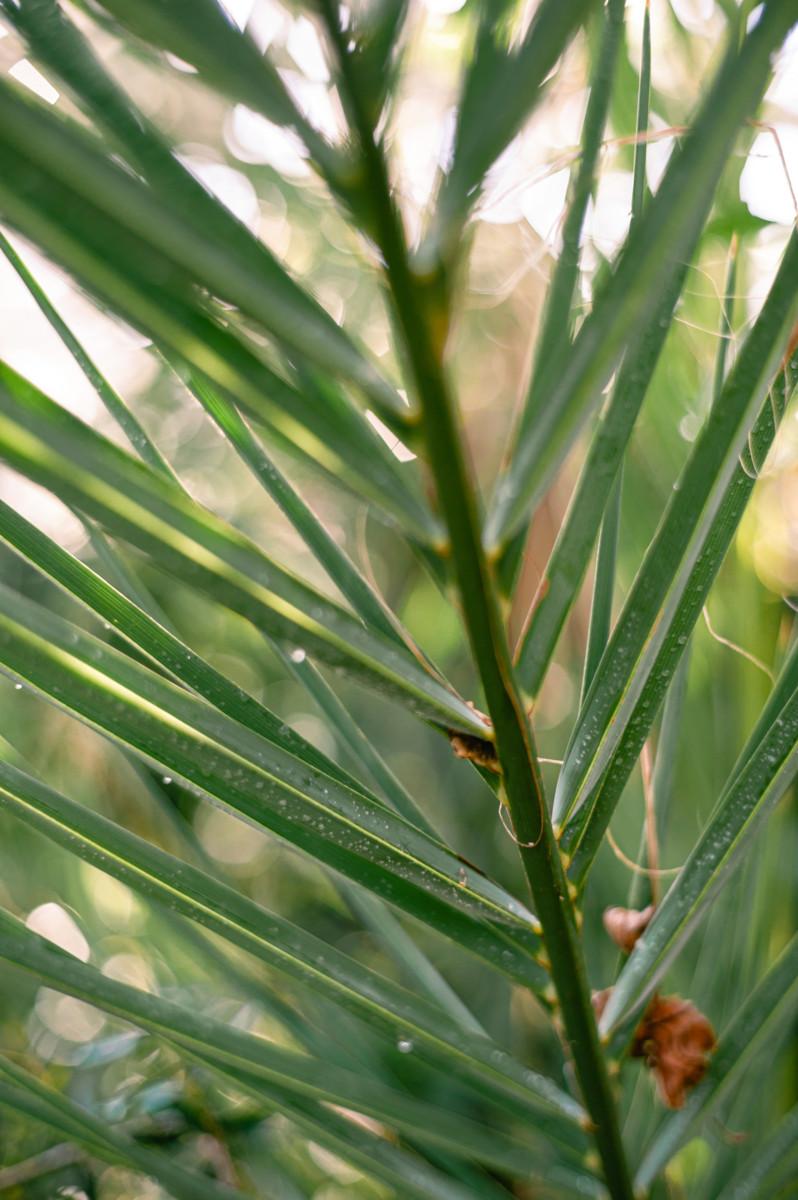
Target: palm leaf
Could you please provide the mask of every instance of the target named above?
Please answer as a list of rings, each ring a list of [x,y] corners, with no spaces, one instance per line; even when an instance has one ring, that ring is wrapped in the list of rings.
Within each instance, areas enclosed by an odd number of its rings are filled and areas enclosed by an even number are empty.
[[[532,958],[538,946],[537,924],[524,908],[474,870],[468,872],[454,855],[382,806],[297,759],[128,657],[3,587],[0,597],[0,660],[7,669],[59,705],[163,770],[258,826],[268,828],[350,878],[471,947],[501,968],[539,986],[542,972]]]
[[[695,570],[702,571],[702,584],[707,588],[712,578],[706,559],[717,569],[721,558],[705,554],[740,477],[739,457],[783,357],[786,342],[798,316],[798,303],[794,286],[798,262],[798,238],[791,239],[767,301],[694,448],[655,537],[650,546],[593,681],[574,730],[557,790],[554,819],[561,822],[578,806],[589,812],[587,797],[593,794],[639,700],[667,637],[678,636],[681,648],[686,642],[685,620],[677,621],[687,613],[682,601],[697,594]],[[690,614],[695,620],[701,608],[691,601]],[[573,847],[573,832],[569,830],[567,845]]]
[[[789,787],[798,771],[798,692],[794,689],[765,731],[756,730],[741,759],[740,767],[733,772],[714,813],[701,835],[687,862],[658,909],[654,919],[636,946],[618,981],[603,1018],[604,1028],[611,1028],[628,1013],[636,1009],[645,996],[651,993],[667,966],[696,925],[708,904],[727,882],[760,823]],[[794,679],[798,653],[794,649],[784,674]]]
[[[646,1188],[686,1138],[693,1127],[738,1080],[739,1075],[766,1037],[776,1038],[785,1021],[793,1021],[798,995],[798,936],[790,942],[757,985],[721,1036],[706,1077],[694,1090],[683,1108],[668,1117],[647,1149],[635,1179],[640,1188]]]
[[[30,478],[56,489],[64,500],[99,520],[110,531],[141,547],[178,576],[205,587],[211,594],[280,641],[301,648],[333,666],[344,667],[405,700],[415,697],[419,712],[448,726],[488,737],[488,726],[422,667],[411,654],[375,632],[371,632],[345,610],[274,563],[248,539],[196,504],[177,486],[160,477],[59,407],[7,367],[0,366],[0,411],[3,415],[0,456]]]
[[[563,373],[556,362],[548,369],[539,387],[548,400],[526,437],[519,439],[509,468],[497,487],[494,504],[486,526],[488,547],[501,548],[518,527],[531,506],[540,499],[607,382],[625,346],[634,341],[661,302],[662,292],[672,283],[696,245],[734,136],[760,99],[769,74],[771,53],[781,42],[793,19],[787,5],[778,2],[766,5],[762,17],[739,49],[733,44],[680,149],[673,155],[656,196],[629,236],[610,277],[573,344]]]
[[[500,1159],[500,1169],[529,1170],[532,1159],[522,1146],[505,1140],[490,1129],[458,1113],[442,1123],[426,1103],[326,1061],[293,1051],[175,1003],[105,976],[95,968],[59,951],[23,928],[9,928],[6,917],[0,934],[0,956],[59,990],[98,1006],[111,1014],[162,1037],[189,1054],[231,1073],[277,1085],[291,1094],[338,1105],[375,1117],[425,1142],[442,1145],[457,1154],[473,1150],[476,1161],[485,1158],[495,1165]],[[464,1146],[462,1133],[473,1136],[470,1149]]]
[[[527,1114],[533,1112],[556,1133],[578,1143],[574,1122],[579,1120],[582,1109],[552,1082],[524,1068],[482,1034],[465,1034],[438,1006],[420,998],[286,920],[261,907],[207,872],[177,859],[93,811],[75,803],[10,764],[0,762],[0,804],[41,833],[135,889],[195,921],[284,974],[355,1014],[391,1041],[410,1040],[416,1053],[457,1077],[468,1080],[495,1103],[507,1105]]]

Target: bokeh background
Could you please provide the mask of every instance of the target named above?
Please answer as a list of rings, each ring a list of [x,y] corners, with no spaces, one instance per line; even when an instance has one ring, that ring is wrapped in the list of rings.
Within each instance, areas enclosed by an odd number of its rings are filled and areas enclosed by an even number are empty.
[[[731,237],[740,239],[730,355],[755,317],[795,216],[798,181],[798,38],[794,35],[775,67],[762,126],[742,133],[626,459],[616,603],[621,605],[709,405]],[[593,43],[581,36],[570,49],[533,121],[496,165],[478,213],[450,351],[474,470],[486,495],[496,479],[527,374],[546,284],[555,261],[569,168],[575,159]],[[304,285],[396,375],[389,322],[369,253],[337,213],[291,135],[240,106],[230,107],[199,85],[187,65],[120,42],[80,6],[67,5],[103,60],[202,180],[284,260]],[[744,657],[701,624],[692,639],[682,731],[672,762],[676,787],[659,849],[663,866],[677,866],[687,854],[768,692],[769,676],[791,634],[798,583],[798,414],[790,408],[709,602],[711,629],[758,660]],[[253,1128],[235,1095],[213,1092],[163,1048],[86,1006],[7,972],[0,982],[0,1034],[6,1049],[35,1058],[50,1079],[112,1119],[176,1121],[178,1154],[211,1157],[244,1141],[255,1184],[280,1200],[296,1195],[279,1165],[291,1163],[314,1200],[378,1196],[382,1190],[275,1118]],[[0,898],[35,929],[128,983],[189,999],[204,1010],[292,1044],[291,1021],[299,1015],[315,1023],[332,1060],[342,1039],[356,1037],[364,1056],[383,1054],[363,1031],[240,958],[235,970],[212,941],[2,815],[0,822]],[[55,786],[177,854],[200,854],[241,889],[388,975],[403,978],[390,949],[363,928],[328,876],[288,847],[187,794],[173,781],[134,767],[112,744],[2,679],[0,740]],[[321,571],[195,402],[164,369],[144,339],[103,312],[29,245],[12,237],[19,252],[102,370],[133,408],[193,495],[252,536],[284,565],[328,588]],[[668,989],[688,994],[720,1027],[798,917],[798,807],[788,795],[738,876],[672,971]],[[523,895],[515,849],[497,818],[494,795],[424,726],[386,702],[336,677],[333,684],[355,718],[454,848]],[[470,45],[470,6],[460,0],[417,0],[390,135],[395,183],[410,230],[419,229],[439,166],[446,158],[460,70]],[[274,444],[275,458],[355,559],[371,574],[390,606],[468,698],[480,701],[459,617],[396,535],[336,485]],[[123,550],[181,637],[326,752],[348,765],[347,753],[299,684],[248,625]],[[655,188],[678,134],[719,57],[732,0],[652,0],[653,86],[648,181]],[[595,281],[625,235],[629,220],[635,96],[643,2],[628,0],[626,32],[596,193],[585,228],[579,302],[588,307]],[[3,358],[69,409],[113,438],[120,437],[89,386],[6,261],[0,261],[0,340]],[[673,1166],[674,1194],[712,1176],[720,1149],[750,1136],[798,1098],[798,1055],[795,1036],[768,1050],[710,1133],[686,1146]],[[494,1036],[551,1073],[562,1072],[561,1054],[534,1002],[426,930],[407,924]],[[314,24],[299,6],[268,0],[226,0],[225,7],[274,56],[293,92],[317,125],[335,136],[340,117]],[[560,643],[534,716],[540,752],[555,761],[563,753],[578,702],[590,596],[589,578]],[[605,846],[587,892],[587,951],[595,987],[609,984],[617,961],[599,923],[604,906],[625,902],[636,874]],[[563,516],[584,452],[578,445],[535,518],[510,624],[517,634]],[[0,466],[0,494],[67,548],[103,569],[80,521],[48,494]],[[156,1186],[112,1167],[91,1181],[78,1166],[65,1168],[57,1194],[143,1200],[160,1196]],[[0,24],[0,69],[79,119],[77,111],[29,61],[15,37]],[[50,1144],[46,1132],[6,1113],[0,1115],[0,1170]],[[644,796],[637,772],[612,825],[615,842],[633,860],[639,857]],[[1,578],[83,621],[86,617],[5,550]],[[630,1069],[628,1135],[636,1138],[658,1116],[649,1081]],[[25,1197],[52,1196],[53,1178],[26,1185]],[[391,1066],[413,1077],[412,1055]],[[430,1083],[445,1104],[445,1082]],[[225,1137],[211,1136],[223,1114]]]

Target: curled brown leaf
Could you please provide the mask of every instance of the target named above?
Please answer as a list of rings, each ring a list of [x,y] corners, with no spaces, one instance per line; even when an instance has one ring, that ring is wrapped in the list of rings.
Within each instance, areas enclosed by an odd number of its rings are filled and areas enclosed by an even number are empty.
[[[631,1051],[633,1057],[643,1058],[654,1074],[662,1100],[669,1108],[681,1108],[685,1101],[686,1093],[702,1079],[707,1069],[709,1055],[716,1043],[714,1030],[710,1022],[691,1002],[674,995],[666,997],[655,996],[636,1031]]]
[[[618,907],[610,907],[605,910],[603,916],[603,922],[606,931],[615,944],[626,953],[630,953],[636,942],[648,925],[654,913],[654,906],[650,905],[644,909],[640,910]]]

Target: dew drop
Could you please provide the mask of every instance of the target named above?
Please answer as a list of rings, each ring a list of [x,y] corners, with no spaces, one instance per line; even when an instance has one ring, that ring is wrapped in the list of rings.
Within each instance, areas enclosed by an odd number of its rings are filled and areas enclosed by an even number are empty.
[[[298,664],[303,662],[306,657],[306,650],[298,648],[290,652],[290,657],[293,662]]]
[[[413,1041],[407,1038],[400,1038],[397,1043],[397,1049],[400,1053],[405,1054],[412,1052],[413,1048]]]

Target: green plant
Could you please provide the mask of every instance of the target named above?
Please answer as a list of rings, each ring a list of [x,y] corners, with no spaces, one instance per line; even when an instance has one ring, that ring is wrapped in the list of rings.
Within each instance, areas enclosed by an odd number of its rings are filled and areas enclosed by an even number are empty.
[[[294,6],[321,38],[340,105],[341,137],[324,137],[300,109],[279,68],[209,0],[97,0],[68,14],[53,0],[0,0],[5,21],[76,108],[71,117],[0,81],[0,215],[62,267],[99,303],[147,336],[159,368],[150,421],[132,410],[99,370],[8,239],[1,246],[128,441],[126,448],[66,410],[8,364],[0,364],[0,457],[77,513],[87,536],[74,554],[1,499],[0,665],[13,681],[89,727],[118,747],[90,789],[80,769],[49,770],[22,718],[10,717],[0,775],[4,827],[38,863],[85,861],[147,899],[145,947],[171,970],[171,986],[135,986],[48,942],[14,916],[22,883],[11,854],[0,932],[11,1014],[29,1012],[31,982],[91,1004],[137,1033],[94,1040],[81,1058],[40,1072],[16,1033],[0,1063],[0,1099],[86,1154],[57,1164],[90,1189],[97,1159],[147,1174],[172,1196],[309,1196],[326,1176],[307,1148],[322,1146],[355,1169],[343,1191],[433,1198],[655,1194],[667,1181],[698,1197],[745,1193],[748,1155],[763,1196],[779,1194],[795,1111],[794,1085],[746,1120],[747,1143],[727,1146],[707,1122],[795,1019],[797,942],[783,928],[795,891],[764,904],[752,868],[753,834],[792,785],[798,765],[798,652],[772,620],[767,652],[780,666],[767,698],[751,684],[735,713],[733,748],[700,825],[676,842],[686,861],[660,900],[655,853],[679,808],[674,764],[686,727],[687,646],[742,519],[793,389],[798,308],[798,237],[791,235],[760,311],[728,364],[735,281],[759,224],[736,202],[736,147],[745,141],[796,13],[791,0],[766,0],[755,18],[728,4],[726,46],[653,196],[645,184],[653,53],[646,9],[639,73],[623,55],[624,1],[542,0],[525,30],[515,4],[468,3],[461,14],[466,54],[450,157],[417,245],[409,242],[391,173],[390,133],[412,5],[390,0],[342,9],[326,0]],[[483,505],[463,440],[453,362],[477,204],[489,172],[544,98],[548,75],[587,31],[592,51],[590,93],[526,396],[490,500]],[[140,112],[93,48],[93,37],[113,39],[158,77],[177,59],[216,97],[246,107],[295,138],[326,190],[313,218],[331,220],[370,288],[380,283],[397,355],[381,365],[191,173],[155,121]],[[622,471],[646,396],[669,358],[683,356],[675,315],[693,266],[718,238],[729,248],[726,282],[710,409],[652,532],[624,539]],[[176,459],[159,446],[160,415],[184,390],[202,407],[309,553],[309,579],[281,566],[260,524],[252,537],[195,499]],[[387,546],[441,614],[451,596],[471,658],[409,634],[376,583],[273,460],[276,453],[310,490],[323,481],[344,511],[365,505]],[[306,928],[271,910],[280,889],[235,877],[197,834],[209,800],[315,863]],[[641,831],[649,865],[634,877],[629,907],[657,906],[594,1016],[588,970],[603,985],[613,970],[598,922],[624,879],[606,852],[612,816],[635,811],[634,769],[658,745]],[[580,240],[608,126],[622,134],[622,108],[635,112],[630,138],[632,226],[613,263],[598,264],[589,314],[579,318]],[[688,962],[691,1002],[732,995],[709,1066],[689,1042],[702,1018],[692,1012],[674,1087],[687,1101],[674,1114],[635,1090],[631,1043],[668,1082],[658,992],[666,968]],[[534,730],[542,687],[597,545],[588,637],[576,654],[581,686],[560,771],[545,781]],[[515,649],[507,625],[531,520],[576,448],[582,471]],[[252,691],[288,671],[322,712],[329,754]],[[474,866],[463,795],[524,871],[491,851]],[[745,973],[717,941],[717,917],[737,920]],[[419,457],[400,464],[366,410]],[[619,560],[635,577],[613,623]],[[230,644],[262,668],[226,667]],[[226,988],[253,1006],[231,1022]],[[367,929],[372,951],[333,944]],[[710,931],[696,956],[686,942],[701,921]],[[535,1011],[510,1021],[510,993]],[[101,793],[130,795],[128,818]],[[401,753],[417,745],[418,769],[402,768]],[[784,823],[768,846],[795,835]]]

